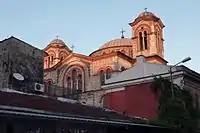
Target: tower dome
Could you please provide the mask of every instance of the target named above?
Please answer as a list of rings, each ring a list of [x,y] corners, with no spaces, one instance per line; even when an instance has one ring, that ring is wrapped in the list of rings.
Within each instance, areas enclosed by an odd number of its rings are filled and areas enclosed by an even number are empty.
[[[108,54],[114,52],[121,52],[130,57],[132,57],[132,47],[134,43],[134,40],[129,38],[125,38],[121,37],[123,38],[119,38],[111,40],[104,44],[97,50],[90,54],[90,56],[96,57],[94,56],[100,56]]]
[[[53,40],[48,44],[46,48],[43,49],[45,50],[51,47],[56,48],[64,48],[68,50],[69,51],[71,51],[68,47],[63,40],[59,39],[55,39]]]
[[[54,46],[58,46],[63,47],[61,46],[66,46],[66,44],[64,43],[65,42],[60,39],[55,39],[53,40],[48,44]]]
[[[141,13],[140,13],[138,17],[142,17],[147,16],[152,17],[156,17],[156,15],[154,13],[146,11],[145,11]]]
[[[133,45],[133,40],[128,38],[120,38],[116,39],[109,41],[100,47],[99,49],[106,49],[114,47],[118,47],[131,46]]]

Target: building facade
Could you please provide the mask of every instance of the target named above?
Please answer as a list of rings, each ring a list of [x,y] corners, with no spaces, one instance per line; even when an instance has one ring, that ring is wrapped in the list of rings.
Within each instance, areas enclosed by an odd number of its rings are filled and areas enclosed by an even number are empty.
[[[106,92],[104,96],[105,102],[106,107],[122,113],[126,114],[130,116],[137,116],[152,120],[153,119],[157,118],[158,112],[159,100],[155,93],[152,89],[151,85],[154,80],[155,76],[157,77],[161,77],[170,79],[170,75],[169,71],[171,66],[167,65],[159,64],[154,64],[146,62],[144,56],[140,56],[137,58],[138,62],[134,67],[119,74],[119,75],[107,80],[102,87]],[[172,69],[173,84],[179,86],[179,88],[189,90],[192,95],[195,107],[199,110],[200,100],[200,74],[184,66],[177,66]]]
[[[96,106],[102,106],[103,102],[102,97],[106,91],[101,89],[101,87],[105,82],[105,80],[115,76],[125,70],[135,66],[136,62],[137,62],[136,57],[140,55],[144,55],[146,60],[150,63],[163,64],[167,64],[167,61],[164,60],[163,31],[164,26],[161,19],[157,17],[157,16],[150,12],[144,11],[132,22],[129,24],[132,30],[132,37],[124,37],[123,32],[121,38],[113,39],[104,44],[98,49],[94,51],[88,56],[73,52],[62,40],[56,39],[51,42],[47,46],[44,50],[49,55],[44,58],[44,77],[45,83],[48,89],[48,93],[54,93],[54,95],[62,95],[64,96],[72,94],[73,95],[79,94],[79,99],[83,102],[88,104],[92,104]],[[50,85],[55,87],[49,87]]]
[[[0,53],[0,61],[1,59],[0,66],[0,88],[7,88],[20,89],[24,91],[33,91],[34,89],[34,84],[37,83],[43,84],[43,62],[44,52],[41,50],[28,44],[25,42],[14,37],[10,37],[10,38],[4,40],[0,42],[0,48],[1,52]]]

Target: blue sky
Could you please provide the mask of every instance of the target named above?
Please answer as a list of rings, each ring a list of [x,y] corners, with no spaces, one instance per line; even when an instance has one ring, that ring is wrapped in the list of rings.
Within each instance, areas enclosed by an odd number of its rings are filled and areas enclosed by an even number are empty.
[[[24,0],[1,0],[0,17],[0,41],[10,36],[14,36],[27,42],[30,44],[39,48],[44,48],[51,40],[55,39],[57,35],[69,45],[67,46],[75,45],[75,51],[87,55],[108,41],[115,38],[119,38],[121,28],[125,28],[125,37],[131,37],[131,29],[128,23],[133,21],[145,8],[154,13],[161,18],[166,27],[164,29],[164,36],[165,58],[170,64],[174,64],[184,58],[189,56],[193,59],[185,64],[185,65],[196,71],[200,72],[200,45],[199,41],[200,37],[199,30],[200,32],[200,8],[200,0],[139,0],[101,0],[97,1],[93,0],[50,0],[36,0],[32,1]]]

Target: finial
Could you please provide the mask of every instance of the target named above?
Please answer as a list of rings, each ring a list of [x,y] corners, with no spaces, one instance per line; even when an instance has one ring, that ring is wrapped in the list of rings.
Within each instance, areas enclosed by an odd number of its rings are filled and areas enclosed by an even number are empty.
[[[121,33],[121,35],[122,33],[121,38],[124,38],[124,32],[125,32],[122,27]]]
[[[58,39],[59,36],[57,34],[56,38]]]
[[[74,45],[71,45],[72,53],[75,47]]]
[[[58,40],[59,36],[57,34],[56,39],[56,43],[58,43]]]
[[[144,12],[147,12],[147,8],[144,8]]]

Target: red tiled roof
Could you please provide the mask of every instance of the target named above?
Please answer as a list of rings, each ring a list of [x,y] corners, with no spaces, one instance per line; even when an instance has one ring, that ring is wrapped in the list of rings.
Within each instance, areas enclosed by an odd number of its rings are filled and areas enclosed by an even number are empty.
[[[77,104],[62,102],[52,98],[46,98],[38,96],[22,94],[5,92],[0,92],[0,105],[11,106],[36,109],[47,111],[50,111],[56,113],[65,113],[71,115],[87,117],[104,118],[112,119],[125,120],[129,120],[131,119],[127,117],[114,112],[104,111],[104,110],[100,108],[96,108],[83,105],[79,104]]]

